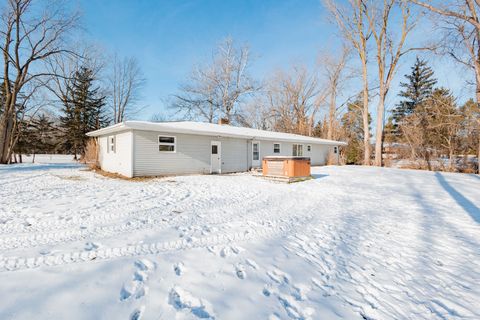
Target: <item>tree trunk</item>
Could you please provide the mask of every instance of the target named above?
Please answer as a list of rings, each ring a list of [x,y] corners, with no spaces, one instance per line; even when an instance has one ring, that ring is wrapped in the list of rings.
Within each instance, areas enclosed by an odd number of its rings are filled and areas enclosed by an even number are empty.
[[[450,172],[454,172],[454,151],[452,147],[449,147],[449,170]]]
[[[328,122],[327,137],[328,140],[333,140],[333,125],[335,113],[336,103],[336,99],[334,91],[333,93],[332,91],[330,99],[329,114]]]
[[[480,111],[480,45],[477,50],[477,55],[475,61],[475,79],[476,85],[475,96],[477,100],[477,107]],[[477,119],[478,125],[478,144],[477,163],[477,172],[480,176],[480,119]],[[477,41],[480,40],[480,35],[478,32],[477,35]]]
[[[379,99],[377,110],[376,134],[375,153],[375,166],[382,166],[382,149],[383,129],[384,107],[385,93],[383,89],[384,88],[380,88]]]
[[[477,159],[477,172],[480,176],[480,120],[478,120],[478,134],[477,132],[478,138],[478,142]]]
[[[370,150],[370,143],[369,120],[369,110],[368,106],[369,100],[367,69],[366,63],[363,63],[363,113],[362,111],[363,119],[364,141],[364,165],[369,166],[370,164],[370,159],[371,155]]]
[[[427,150],[425,152],[425,158],[427,166],[428,171],[432,171],[432,169],[430,161],[430,152],[431,151]]]
[[[0,122],[0,164],[8,164],[10,160],[11,155],[9,151],[11,146],[10,145],[11,138],[13,133],[13,121],[12,116],[10,112],[6,110]]]

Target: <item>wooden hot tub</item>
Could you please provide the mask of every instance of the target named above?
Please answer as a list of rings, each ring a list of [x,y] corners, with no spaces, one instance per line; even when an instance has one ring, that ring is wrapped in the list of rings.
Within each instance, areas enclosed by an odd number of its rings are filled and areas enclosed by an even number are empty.
[[[268,156],[263,158],[262,168],[263,176],[267,177],[276,178],[283,180],[286,180],[290,182],[295,181],[306,179],[311,177],[310,164],[310,157],[280,156]]]

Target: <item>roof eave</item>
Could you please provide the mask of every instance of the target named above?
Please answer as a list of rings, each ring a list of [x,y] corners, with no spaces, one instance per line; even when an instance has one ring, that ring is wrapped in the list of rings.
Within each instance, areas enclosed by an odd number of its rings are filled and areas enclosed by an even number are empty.
[[[121,123],[115,124],[115,125],[100,129],[86,133],[87,136],[92,137],[96,137],[100,136],[105,135],[123,130],[129,128],[125,125],[125,121]]]
[[[174,128],[164,128],[157,126],[152,126],[143,124],[141,125],[135,122],[129,121],[124,121],[126,122],[119,123],[112,126],[87,133],[87,136],[94,137],[115,133],[120,131],[129,130],[151,131],[162,132],[167,132],[187,134],[211,136],[223,137],[238,138],[252,140],[256,139],[261,140],[284,142],[298,142],[308,144],[319,144],[335,146],[348,145],[345,142],[315,138],[310,138],[315,140],[306,139],[302,137],[283,138],[277,137],[260,137],[248,135],[237,134],[233,134],[211,131],[199,131],[194,129]]]

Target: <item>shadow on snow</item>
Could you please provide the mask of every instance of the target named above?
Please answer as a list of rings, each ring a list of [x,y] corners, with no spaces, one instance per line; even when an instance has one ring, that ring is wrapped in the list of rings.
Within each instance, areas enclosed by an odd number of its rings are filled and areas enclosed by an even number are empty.
[[[327,174],[311,174],[312,178],[314,179],[318,179],[330,176]]]
[[[448,183],[441,173],[435,172],[435,176],[438,180],[440,185],[444,188],[457,203],[459,205],[468,213],[475,222],[480,223],[480,209],[473,203],[464,196]]]
[[[51,163],[47,164],[16,164],[0,166],[0,172],[18,172],[39,171],[44,170],[61,169],[65,169],[82,167],[82,164],[74,163]]]

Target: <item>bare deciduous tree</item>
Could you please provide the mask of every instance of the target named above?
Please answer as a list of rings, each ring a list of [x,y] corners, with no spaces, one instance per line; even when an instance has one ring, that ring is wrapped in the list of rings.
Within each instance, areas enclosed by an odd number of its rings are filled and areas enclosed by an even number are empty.
[[[405,1],[389,0],[384,0],[382,5],[377,5],[372,2],[365,6],[364,8],[376,46],[376,54],[379,88],[379,94],[376,119],[375,166],[382,166],[383,131],[385,107],[385,101],[398,65],[399,59],[411,49],[404,50],[404,46],[407,36],[415,25],[411,18],[411,13],[410,9]],[[394,40],[392,29],[398,27],[391,22],[395,13],[395,7],[401,10],[401,25],[398,40]]]
[[[337,108],[337,99],[339,91],[344,81],[347,77],[345,70],[350,50],[347,46],[343,46],[340,53],[334,56],[332,55],[322,56],[320,62],[321,66],[324,70],[326,78],[326,84],[328,92],[328,116],[327,139],[332,140],[336,138],[334,134],[334,123],[336,118]]]
[[[124,121],[128,116],[132,116],[140,111],[140,109],[136,104],[140,96],[140,92],[146,82],[137,60],[133,57],[127,58],[121,60],[115,55],[111,72],[108,78],[110,89],[110,101],[113,112],[113,119],[114,123],[118,123]]]
[[[428,10],[437,16],[444,17],[444,21],[447,27],[447,34],[446,38],[447,54],[454,58],[458,62],[472,70],[474,72],[475,84],[475,91],[476,103],[480,105],[480,10],[480,2],[476,0],[440,1],[429,1],[409,0],[412,2]],[[480,163],[480,130],[479,128],[478,143],[478,151],[477,158]],[[463,48],[466,55],[459,53],[458,48]],[[480,118],[477,125],[480,129]]]
[[[273,130],[307,135],[312,136],[316,117],[320,107],[325,101],[329,91],[321,85],[318,76],[317,71],[309,72],[306,67],[300,66],[295,66],[287,73],[279,70],[270,81],[268,88],[268,102],[274,118]]]
[[[67,14],[68,10],[54,2],[43,2],[32,0],[8,0],[1,18],[0,35],[0,47],[3,59],[3,82],[5,99],[0,122],[0,163],[9,163],[13,151],[12,136],[15,131],[15,120],[20,92],[25,89],[27,84],[43,77],[52,75],[42,69],[42,62],[52,56],[72,53],[65,47],[66,36],[77,24],[78,16],[74,14]]]
[[[362,112],[364,132],[364,165],[370,165],[370,159],[371,155],[370,144],[369,115],[369,95],[368,72],[367,66],[368,62],[368,54],[367,42],[371,33],[365,11],[365,1],[361,0],[348,0],[346,7],[334,0],[324,0],[324,4],[331,14],[336,22],[345,40],[350,43],[355,48],[361,63],[363,92],[362,96],[363,104]]]
[[[347,77],[345,70],[350,50],[347,46],[343,46],[340,53],[334,56],[330,54],[325,56],[321,57],[321,69],[323,67],[326,78],[326,89],[328,93],[328,102],[327,139],[332,140],[338,139],[340,128],[339,122],[337,120],[337,113],[338,109],[337,104],[337,98],[340,90]],[[328,156],[328,163],[336,163],[336,157],[331,149]]]
[[[252,96],[261,87],[249,76],[248,71],[251,61],[249,46],[236,47],[232,39],[228,38],[222,42],[214,53],[211,63],[201,66],[196,66],[189,77],[187,83],[180,88],[181,93],[175,96],[175,101],[172,106],[180,113],[189,118],[205,120],[212,123],[221,118],[225,118],[232,122],[241,120],[242,116],[240,106],[248,96]]]

